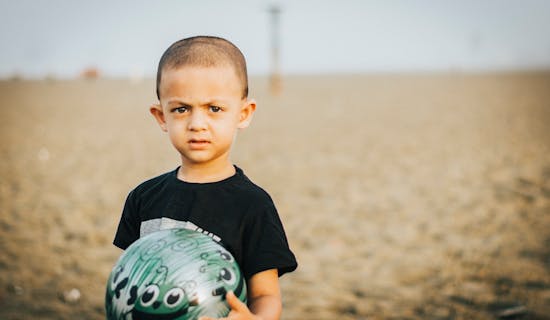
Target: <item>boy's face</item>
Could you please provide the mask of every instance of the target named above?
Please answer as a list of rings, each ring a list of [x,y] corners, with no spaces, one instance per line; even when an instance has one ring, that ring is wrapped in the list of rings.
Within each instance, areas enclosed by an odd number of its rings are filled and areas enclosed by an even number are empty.
[[[172,143],[182,156],[182,165],[226,165],[229,161],[229,152],[238,129],[247,127],[251,120],[255,107],[255,102],[242,97],[242,86],[233,69],[228,66],[204,67],[184,66],[179,68],[170,68],[163,71],[159,88],[160,100],[160,105],[153,105],[150,110],[160,125],[162,130],[168,133]]]

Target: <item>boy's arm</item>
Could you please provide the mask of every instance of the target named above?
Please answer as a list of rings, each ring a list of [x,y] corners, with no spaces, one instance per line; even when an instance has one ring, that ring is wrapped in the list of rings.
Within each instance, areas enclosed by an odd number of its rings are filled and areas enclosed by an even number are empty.
[[[248,303],[250,311],[264,320],[278,320],[280,317],[282,309],[281,295],[279,285],[277,269],[270,269],[253,275],[248,282],[248,297],[250,301]]]
[[[232,309],[227,318],[222,319],[238,320],[242,319],[257,320],[278,320],[281,314],[282,308],[281,296],[278,279],[278,273],[277,269],[270,269],[256,274],[251,277],[248,282],[248,306],[242,302],[232,293],[228,293],[226,297],[229,304]],[[205,317],[201,317],[200,320],[212,320],[212,318]]]

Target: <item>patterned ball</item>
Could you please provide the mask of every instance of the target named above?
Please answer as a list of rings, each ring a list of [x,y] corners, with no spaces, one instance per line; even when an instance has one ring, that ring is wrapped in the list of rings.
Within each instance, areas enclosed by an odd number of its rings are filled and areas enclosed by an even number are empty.
[[[226,292],[233,291],[240,300],[246,303],[247,288],[242,273],[233,256],[222,246],[208,236],[196,231],[184,229],[171,229],[152,233],[141,238],[128,247],[115,265],[108,279],[105,301],[107,320],[118,319],[197,319],[201,316],[208,316],[216,318],[226,316],[230,310],[225,297]]]

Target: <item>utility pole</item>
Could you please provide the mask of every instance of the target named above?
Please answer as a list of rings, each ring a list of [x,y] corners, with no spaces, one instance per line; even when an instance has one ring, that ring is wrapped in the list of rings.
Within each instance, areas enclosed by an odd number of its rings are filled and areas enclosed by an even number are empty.
[[[270,90],[273,95],[279,95],[282,90],[282,82],[280,68],[280,46],[279,23],[279,17],[281,10],[277,4],[272,4],[269,9],[270,16],[271,46],[271,70],[269,82]]]

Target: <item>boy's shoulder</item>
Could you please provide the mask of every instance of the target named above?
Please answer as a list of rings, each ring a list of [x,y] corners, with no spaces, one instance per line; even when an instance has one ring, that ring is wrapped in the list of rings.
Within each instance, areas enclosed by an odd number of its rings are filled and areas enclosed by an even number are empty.
[[[148,179],[142,182],[133,189],[132,192],[140,194],[148,191],[157,189],[162,188],[170,181],[172,177],[175,177],[178,169],[170,171]]]
[[[264,202],[272,203],[272,199],[268,192],[248,178],[244,173],[239,167],[235,167],[236,169],[235,180],[234,178],[236,189],[241,192],[243,196],[247,197],[250,200],[256,200],[260,202]]]

